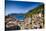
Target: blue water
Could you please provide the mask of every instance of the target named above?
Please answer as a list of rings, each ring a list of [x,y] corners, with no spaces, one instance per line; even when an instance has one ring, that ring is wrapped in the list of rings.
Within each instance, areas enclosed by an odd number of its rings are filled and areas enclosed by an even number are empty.
[[[24,18],[24,16],[22,15],[18,15],[17,14],[16,19],[21,20],[25,19]]]

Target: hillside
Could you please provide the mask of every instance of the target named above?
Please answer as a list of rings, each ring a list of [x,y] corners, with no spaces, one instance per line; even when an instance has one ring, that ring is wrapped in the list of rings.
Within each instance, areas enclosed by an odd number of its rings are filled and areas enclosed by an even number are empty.
[[[32,16],[34,14],[40,13],[40,12],[44,13],[44,3],[43,5],[39,5],[36,9],[35,7],[34,9],[29,11],[26,15],[27,16]]]

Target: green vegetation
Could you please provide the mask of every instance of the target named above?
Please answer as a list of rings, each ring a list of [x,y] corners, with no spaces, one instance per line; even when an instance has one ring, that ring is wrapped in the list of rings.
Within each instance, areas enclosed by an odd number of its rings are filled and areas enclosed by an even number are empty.
[[[30,16],[30,18],[33,14],[37,14],[41,12],[42,14],[44,11],[44,4],[43,4],[41,5],[40,5],[37,7],[31,10],[27,13],[26,12],[25,16]]]

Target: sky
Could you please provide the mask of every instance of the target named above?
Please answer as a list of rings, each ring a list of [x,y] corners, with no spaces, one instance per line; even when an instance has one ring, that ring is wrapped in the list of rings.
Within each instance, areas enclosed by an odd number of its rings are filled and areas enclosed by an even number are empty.
[[[41,3],[35,2],[29,2],[17,1],[6,1],[5,3],[6,15],[13,13],[19,13],[17,14],[23,13],[27,13],[28,11],[33,9],[39,6],[40,4],[41,6]]]

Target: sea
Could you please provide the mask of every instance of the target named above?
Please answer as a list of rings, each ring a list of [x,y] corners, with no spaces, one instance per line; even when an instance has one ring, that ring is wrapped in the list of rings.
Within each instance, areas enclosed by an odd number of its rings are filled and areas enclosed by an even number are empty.
[[[24,15],[17,15],[16,18],[17,19],[20,21],[23,21],[25,17]]]

